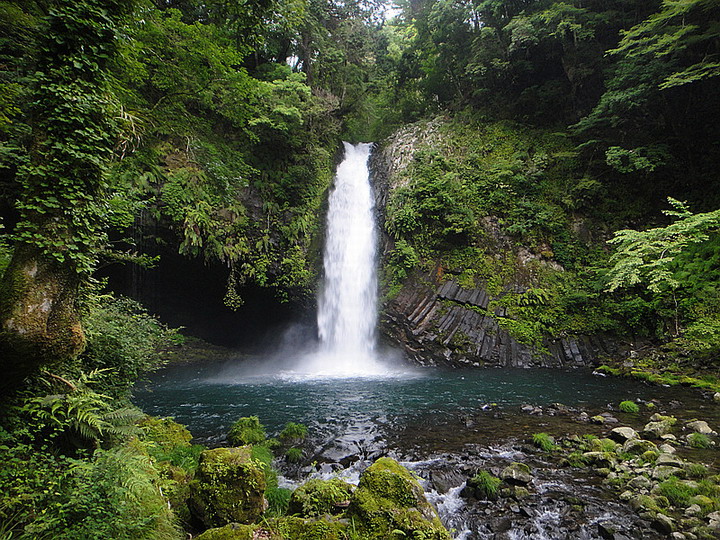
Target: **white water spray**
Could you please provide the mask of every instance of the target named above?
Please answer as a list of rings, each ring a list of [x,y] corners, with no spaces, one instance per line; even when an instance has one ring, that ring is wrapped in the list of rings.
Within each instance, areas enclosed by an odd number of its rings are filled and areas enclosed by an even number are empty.
[[[337,170],[334,188],[329,197],[324,258],[324,283],[320,294],[317,319],[321,347],[312,362],[312,369],[324,374],[345,376],[377,374],[386,371],[376,359],[377,286],[376,263],[377,237],[374,212],[374,201],[369,178],[368,161],[372,145],[368,143],[353,145],[344,142],[345,156]]]

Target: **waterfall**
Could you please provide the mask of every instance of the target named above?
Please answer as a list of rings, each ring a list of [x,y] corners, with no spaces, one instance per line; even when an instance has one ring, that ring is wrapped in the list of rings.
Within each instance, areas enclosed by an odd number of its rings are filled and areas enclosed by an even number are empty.
[[[368,162],[372,144],[364,143],[355,145],[344,143],[345,155],[337,170],[334,188],[329,197],[324,255],[324,281],[318,301],[318,327],[321,346],[312,367],[324,373],[346,375],[377,373],[380,367],[375,357],[377,310],[377,282],[376,265],[377,235],[374,211],[374,199],[370,184]]]

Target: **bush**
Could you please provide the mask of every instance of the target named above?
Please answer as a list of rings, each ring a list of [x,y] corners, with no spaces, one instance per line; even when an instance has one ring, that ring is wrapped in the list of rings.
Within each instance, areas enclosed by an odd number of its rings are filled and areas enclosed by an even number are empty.
[[[687,436],[688,445],[694,448],[705,449],[712,447],[712,442],[708,435],[701,433],[693,433]]]
[[[278,437],[283,444],[295,445],[303,442],[307,436],[308,432],[308,427],[300,423],[288,422],[278,436]]]
[[[690,498],[697,494],[697,490],[694,489],[687,484],[681,482],[675,477],[671,477],[659,484],[657,491],[659,495],[667,497],[667,498],[672,505],[678,507],[685,507],[689,505]]]
[[[479,498],[484,498],[489,500],[493,500],[497,499],[499,487],[502,481],[483,469],[470,480],[470,484],[474,487]]]
[[[160,368],[164,362],[159,352],[179,339],[178,331],[169,329],[152,316],[138,303],[130,299],[103,295],[91,297],[87,311],[83,319],[84,330],[87,338],[87,346],[80,359],[81,364],[85,370],[110,370],[100,382],[99,391],[115,396],[124,396],[142,374]]]
[[[252,416],[248,417],[242,417],[233,424],[228,435],[228,440],[232,445],[237,446],[252,445],[262,443],[266,440],[266,433],[264,427],[260,422],[258,416]]]
[[[699,479],[706,478],[709,474],[709,470],[705,465],[697,463],[690,463],[685,467],[685,472],[687,477],[693,479]]]
[[[26,453],[19,445],[11,451],[13,459],[0,467],[0,520],[12,519],[18,532],[22,530],[30,538],[86,539],[125,538],[156,540],[176,539],[181,536],[174,523],[174,516],[158,488],[159,476],[148,456],[129,446],[107,450],[98,450],[87,460],[71,459],[35,452]]]
[[[302,460],[303,452],[301,448],[294,447],[288,449],[285,454],[287,461],[291,463],[298,463]]]
[[[627,413],[633,414],[637,414],[640,409],[636,403],[632,401],[622,401],[619,405],[620,411]]]
[[[542,433],[537,433],[532,436],[533,444],[537,447],[544,451],[548,452],[554,450],[556,447],[555,442],[553,438],[547,434],[540,432]]]

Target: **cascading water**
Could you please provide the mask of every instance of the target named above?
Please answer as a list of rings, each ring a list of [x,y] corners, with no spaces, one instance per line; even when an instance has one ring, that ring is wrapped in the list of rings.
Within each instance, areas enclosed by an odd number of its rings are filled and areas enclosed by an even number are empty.
[[[353,145],[345,142],[345,155],[337,170],[334,188],[329,198],[324,259],[324,283],[320,294],[317,319],[320,339],[319,351],[311,360],[311,369],[325,375],[372,375],[386,370],[376,359],[377,286],[376,265],[377,237],[374,212],[374,200],[370,184],[368,162],[372,144],[364,143]]]

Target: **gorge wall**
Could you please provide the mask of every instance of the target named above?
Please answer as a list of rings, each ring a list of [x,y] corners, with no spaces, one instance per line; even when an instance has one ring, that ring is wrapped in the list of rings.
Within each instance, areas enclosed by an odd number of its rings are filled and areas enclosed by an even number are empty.
[[[410,360],[421,365],[434,365],[486,367],[585,367],[599,365],[603,356],[616,354],[619,345],[602,336],[547,336],[541,344],[531,345],[518,341],[500,322],[510,316],[505,308],[494,305],[493,301],[510,292],[521,293],[528,289],[527,283],[520,279],[505,286],[503,291],[494,295],[490,293],[486,284],[478,280],[469,288],[464,280],[462,286],[457,278],[462,269],[445,267],[441,262],[430,264],[425,262],[404,280],[399,292],[388,297],[381,308],[380,332],[384,339],[401,346]],[[403,128],[378,147],[371,158],[371,167],[381,232],[384,224],[386,206],[393,191],[408,183],[408,175],[404,173],[419,150],[435,146],[441,135],[442,117],[430,122]],[[555,269],[563,270],[556,262],[531,252],[527,247],[515,244],[498,226],[492,215],[480,219],[497,250],[513,258],[520,276],[528,263],[550,265]],[[380,248],[380,259],[386,262],[394,247],[392,238],[383,231]]]

